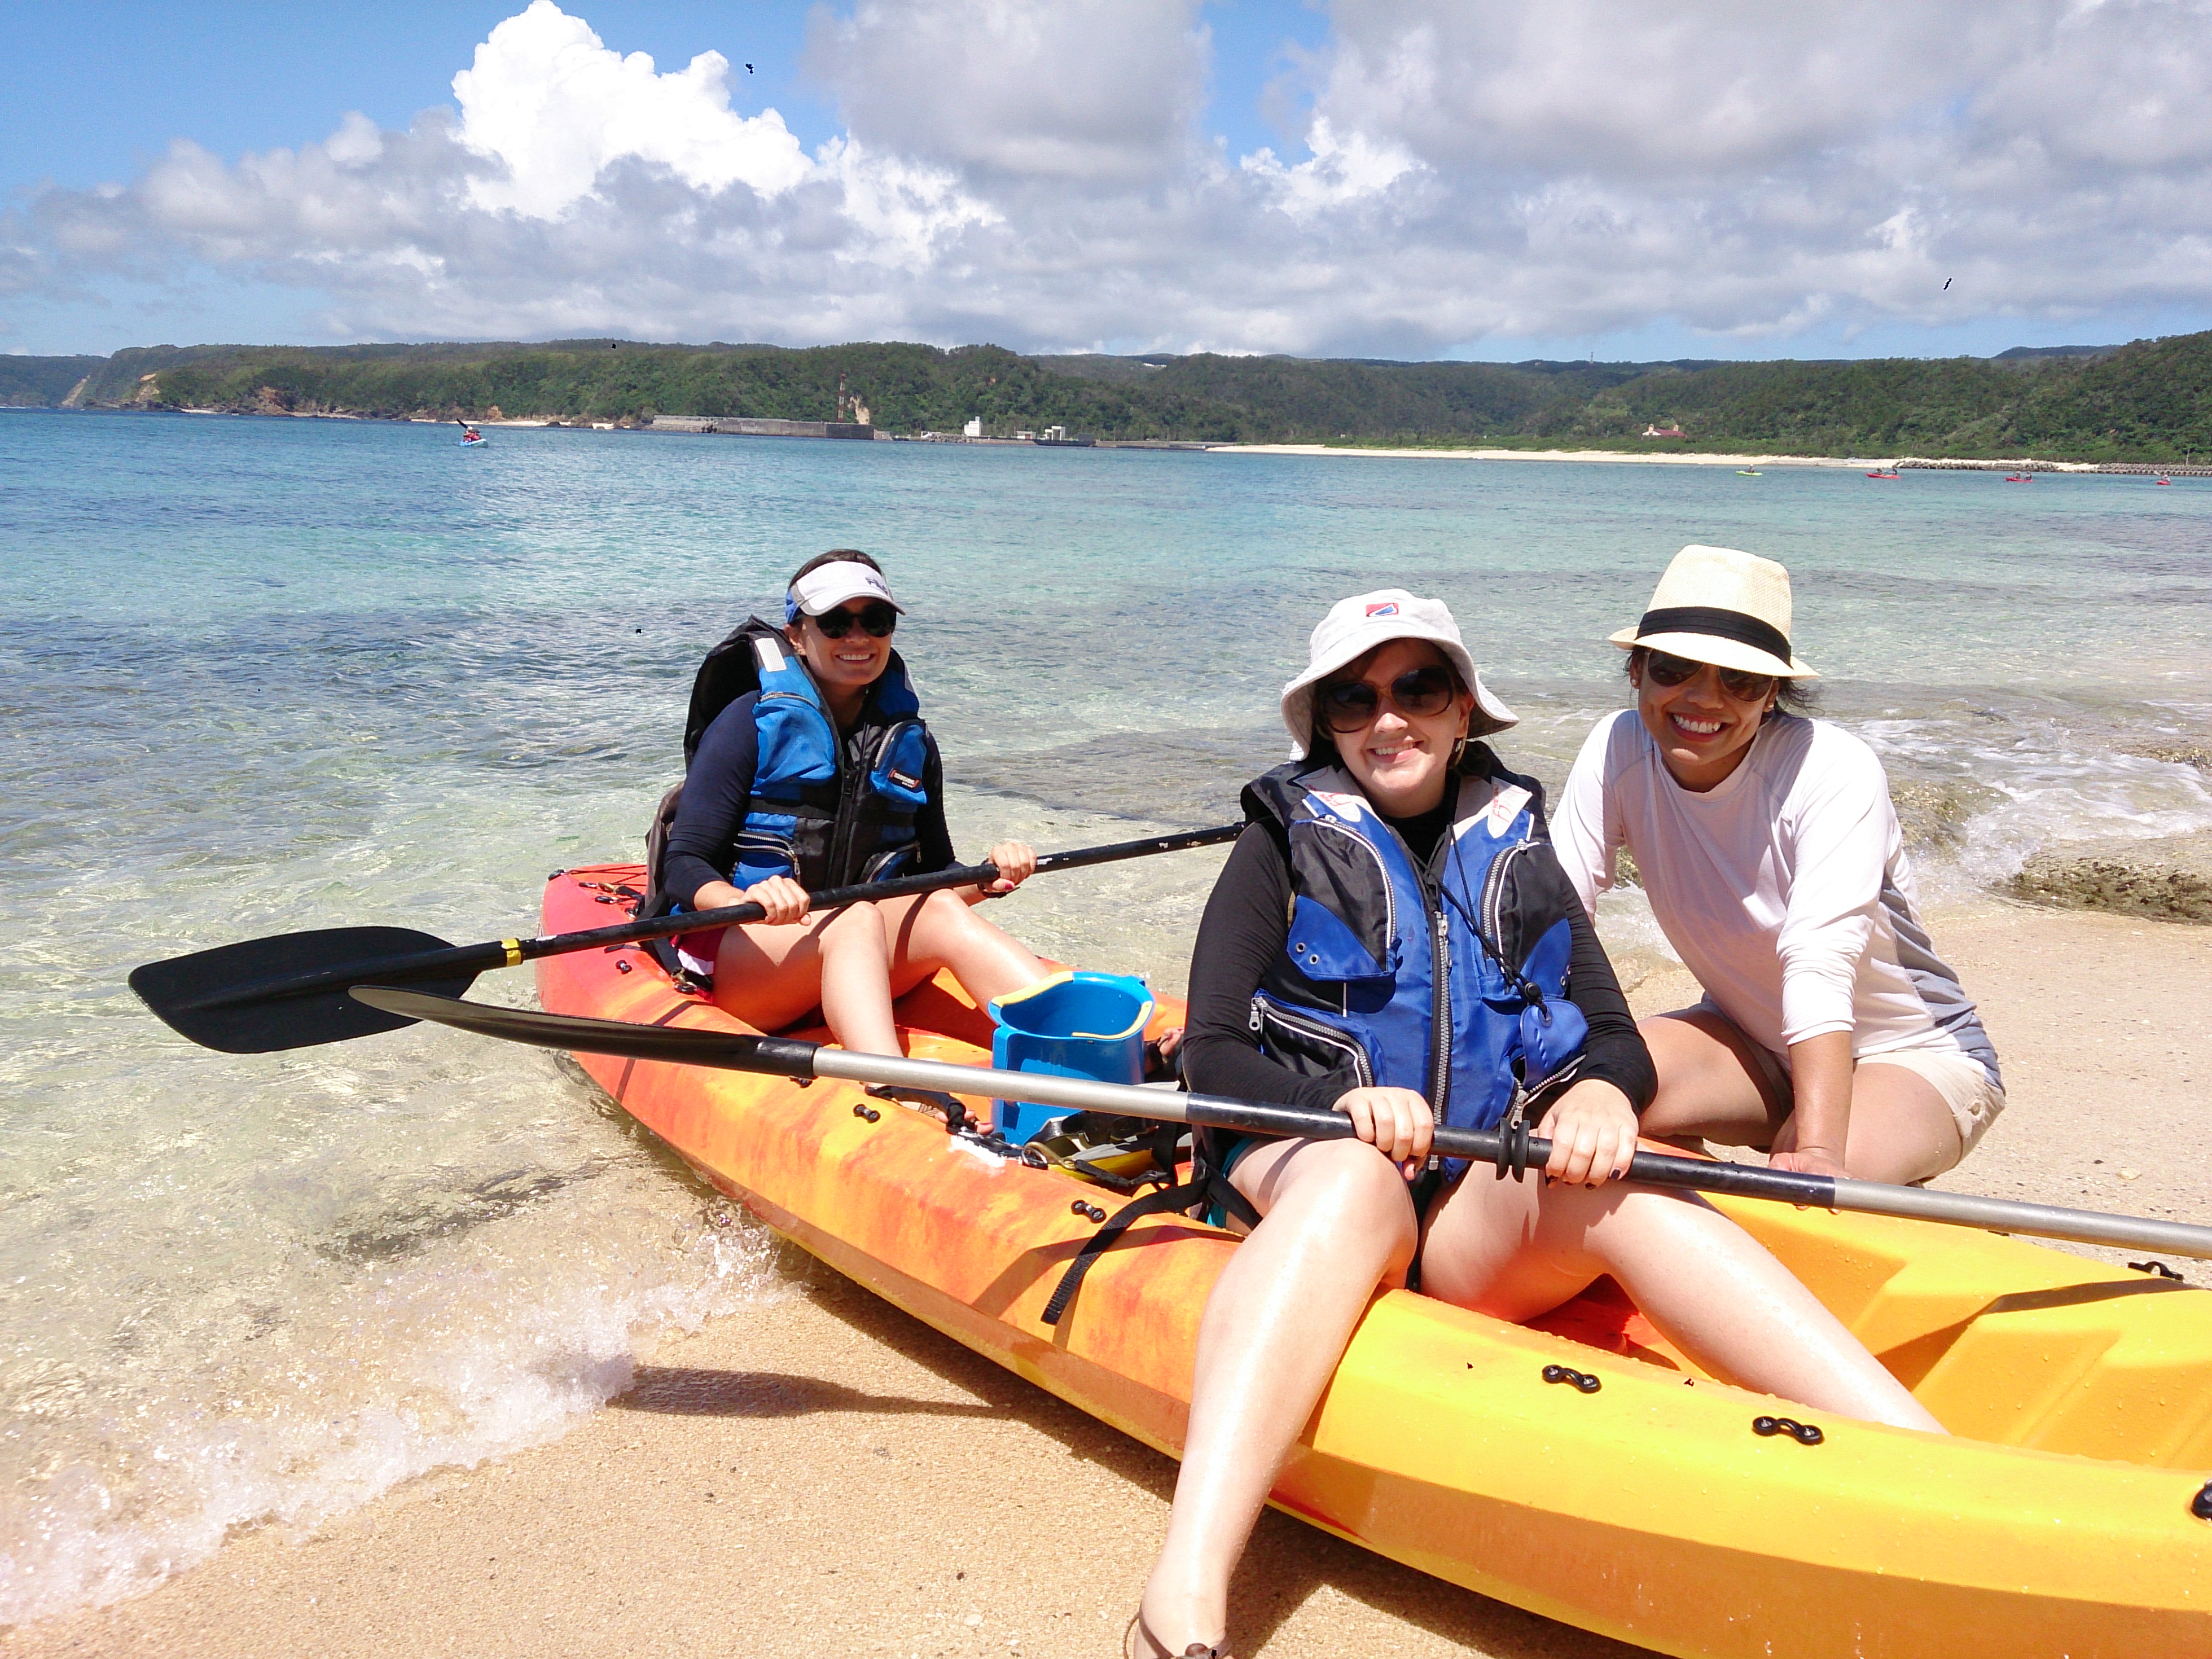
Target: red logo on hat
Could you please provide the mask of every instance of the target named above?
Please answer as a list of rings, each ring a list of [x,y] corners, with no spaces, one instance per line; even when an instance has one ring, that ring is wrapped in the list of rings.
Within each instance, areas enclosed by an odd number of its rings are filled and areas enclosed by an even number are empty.
[[[1399,605],[1395,601],[1369,605],[1365,609],[1365,616],[1369,618],[1399,615]]]

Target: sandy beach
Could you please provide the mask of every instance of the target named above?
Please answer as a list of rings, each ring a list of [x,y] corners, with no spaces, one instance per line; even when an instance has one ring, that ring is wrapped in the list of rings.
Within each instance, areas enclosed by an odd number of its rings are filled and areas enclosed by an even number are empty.
[[[2098,464],[2019,459],[1961,461],[1904,456],[1881,458],[1707,453],[1636,453],[1606,450],[1536,450],[1495,447],[1395,447],[1316,444],[1216,444],[1206,446],[1208,453],[1327,457],[1362,457],[1534,461],[1726,467],[1732,469],[1895,469],[1899,467],[2004,471],[2019,469],[2046,472],[2096,473]]]
[[[628,1394],[550,1445],[416,1481],[303,1540],[264,1528],[234,1538],[213,1561],[139,1600],[8,1632],[0,1644],[10,1659],[133,1653],[260,1659],[343,1656],[680,1653],[1090,1656],[1111,1654],[1164,1522],[1174,1467],[787,1249],[787,1292],[654,1352]],[[1942,1185],[2178,1218],[2200,1208],[2212,1105],[2212,929],[1990,900],[1937,917],[1936,939],[1979,998],[2006,1064],[2011,1106],[1974,1157]],[[1324,1656],[1351,1651],[1590,1659],[1635,1651],[1443,1584],[1270,1512],[1239,1577],[1233,1626],[1241,1655]],[[1634,988],[1639,1012],[1679,1006],[1695,994],[1680,969],[1662,969]]]
[[[1890,467],[1896,462],[1886,459],[1686,453],[1641,453],[1601,450],[1536,450],[1485,447],[1377,447],[1304,444],[1222,444],[1208,446],[1208,453],[1333,457],[1364,457],[1577,462],[1759,468],[1769,467],[1857,468]]]

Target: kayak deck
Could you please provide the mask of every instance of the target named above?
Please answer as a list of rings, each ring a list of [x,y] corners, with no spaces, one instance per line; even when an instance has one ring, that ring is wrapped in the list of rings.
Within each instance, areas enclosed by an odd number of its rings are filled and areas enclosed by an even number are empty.
[[[2212,1463],[2212,1297],[2167,1281],[2002,1237],[1921,1223],[1723,1200],[1955,1433],[1949,1438],[1826,1418],[1714,1380],[1687,1362],[1606,1280],[1531,1328],[1508,1324],[1401,1291],[1376,1297],[1273,1495],[1278,1507],[1438,1577],[1585,1628],[1677,1655],[2212,1655],[2212,1523],[2190,1511]],[[1171,1455],[1182,1443],[1199,1314],[1235,1239],[1179,1215],[1145,1218],[1099,1261],[1056,1327],[1039,1317],[1063,1270],[1096,1229],[1073,1201],[1116,1209],[1120,1197],[1066,1173],[1003,1160],[951,1139],[936,1115],[865,1098],[860,1089],[582,1055],[577,1059],[625,1110],[783,1235],[908,1312],[1079,1407]],[[642,949],[545,957],[538,970],[547,1010],[700,1030],[743,1030],[705,1000],[678,992]],[[987,1063],[988,1020],[944,980],[901,1000],[902,1029],[915,1057]],[[608,890],[639,882],[636,865],[567,871],[546,890],[549,932],[604,923]],[[1820,1444],[1753,1431],[1755,1418],[1817,1418]],[[1597,1376],[1595,1393],[1545,1381],[1547,1365]]]

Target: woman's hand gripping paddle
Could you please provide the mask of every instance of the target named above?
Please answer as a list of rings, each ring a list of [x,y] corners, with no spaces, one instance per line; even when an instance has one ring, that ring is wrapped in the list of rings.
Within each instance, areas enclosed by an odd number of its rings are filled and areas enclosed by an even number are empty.
[[[755,902],[563,934],[457,946],[427,933],[390,926],[324,929],[266,937],[142,965],[130,975],[130,987],[167,1024],[202,1047],[228,1053],[264,1053],[325,1044],[404,1027],[416,1018],[372,1007],[345,994],[356,984],[413,984],[441,998],[459,998],[481,973],[544,957],[761,921],[765,912]],[[1239,823],[1047,855],[1037,861],[1039,874],[1208,846],[1234,839],[1245,827]],[[812,893],[809,908],[817,910],[992,882],[1000,872],[988,863]]]
[[[797,1078],[825,1078],[981,1097],[1019,1098],[1052,1106],[1269,1135],[1346,1139],[1358,1133],[1350,1118],[1338,1112],[1048,1075],[860,1053],[787,1038],[658,1027],[474,1005],[416,993],[362,986],[353,996],[401,1023],[423,1018],[475,1033],[552,1048]],[[2212,1227],[1638,1152],[1626,1178],[1633,1183],[1760,1199],[1837,1211],[1880,1214],[2212,1260]],[[1518,1133],[1437,1127],[1432,1144],[1437,1153],[1495,1164],[1500,1175],[1541,1167],[1551,1157],[1548,1140],[1526,1135],[1525,1125]]]

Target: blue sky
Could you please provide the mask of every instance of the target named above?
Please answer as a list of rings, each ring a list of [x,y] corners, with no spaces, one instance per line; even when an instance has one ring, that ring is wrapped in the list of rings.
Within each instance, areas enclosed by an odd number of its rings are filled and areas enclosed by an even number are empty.
[[[1774,14],[1747,43],[1730,6],[1615,7],[1561,0],[1541,14],[1486,0],[1342,0],[1335,8],[1249,0],[1065,0],[1025,11],[1006,0],[957,0],[935,7],[571,1],[564,23],[673,77],[702,51],[729,59],[726,108],[696,106],[673,147],[606,138],[605,172],[522,210],[470,183],[488,167],[526,183],[549,162],[545,137],[484,138],[556,82],[549,18],[515,19],[499,98],[461,110],[452,82],[524,2],[355,6],[94,3],[0,10],[0,351],[100,351],[157,341],[537,337],[601,331],[650,337],[991,339],[1027,349],[1212,349],[1484,358],[1937,355],[2185,332],[2212,323],[2212,275],[2191,250],[2206,240],[2205,28],[2195,6],[2143,0],[2087,20],[2064,3],[1927,4],[1918,22],[1844,2],[1818,21]],[[316,157],[351,111],[385,137],[380,159],[331,151],[356,204],[411,191],[411,208],[373,228],[306,182],[276,185],[239,163],[276,149]],[[422,110],[446,111],[434,143],[370,191]],[[618,135],[639,111],[601,100],[558,116]],[[791,252],[828,210],[843,244],[826,261]],[[865,167],[775,161],[792,138],[808,157],[848,144]],[[210,152],[221,170],[181,174],[167,156],[178,138]],[[1835,39],[1863,40],[1864,64],[1837,60]],[[742,124],[772,108],[789,136]]]
[[[76,0],[0,8],[0,62],[10,65],[0,111],[0,184],[13,193],[46,181],[82,189],[126,178],[180,136],[227,157],[319,139],[346,110],[359,110],[382,127],[402,128],[419,110],[453,101],[449,82],[495,25],[520,8],[509,0],[360,4],[139,4]],[[755,70],[742,91],[751,104],[774,106],[810,148],[842,130],[836,109],[800,70],[809,6],[760,1],[597,0],[580,10],[611,47],[648,53],[665,70],[710,48]],[[1215,77],[1204,121],[1240,152],[1285,141],[1261,114],[1265,84],[1283,71],[1285,42],[1316,46],[1328,37],[1327,15],[1310,5],[1215,0],[1202,13],[1216,42]]]

